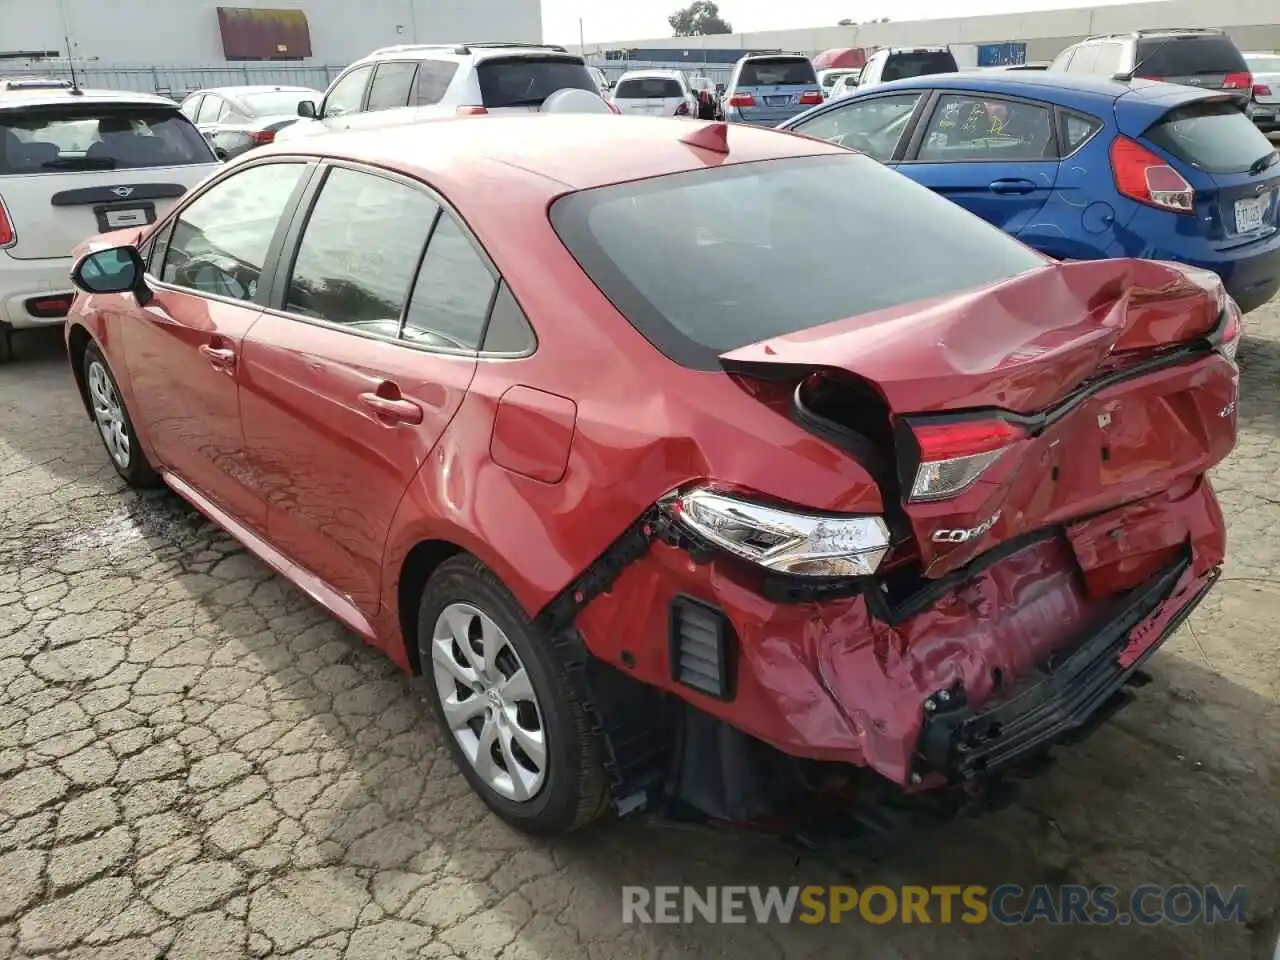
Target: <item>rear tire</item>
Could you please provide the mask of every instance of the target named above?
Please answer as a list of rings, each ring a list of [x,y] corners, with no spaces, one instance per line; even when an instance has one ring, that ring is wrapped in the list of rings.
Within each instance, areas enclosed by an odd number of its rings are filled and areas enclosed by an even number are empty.
[[[444,562],[428,580],[419,607],[417,642],[427,696],[455,760],[470,785],[496,815],[515,828],[534,835],[556,835],[579,829],[600,818],[608,809],[609,795],[598,743],[576,691],[550,644],[499,580],[473,556],[461,555]]]
[[[13,359],[13,333],[12,329],[6,326],[0,325],[0,364],[7,363]]]
[[[135,430],[116,381],[105,358],[96,344],[91,341],[86,347],[83,360],[84,379],[88,394],[94,422],[110,461],[118,474],[132,487],[142,489],[158,487],[162,481],[151,465],[138,442]]]

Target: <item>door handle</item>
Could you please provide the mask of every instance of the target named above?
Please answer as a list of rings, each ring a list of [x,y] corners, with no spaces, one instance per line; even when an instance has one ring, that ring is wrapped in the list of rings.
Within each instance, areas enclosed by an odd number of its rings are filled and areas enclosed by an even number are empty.
[[[1009,178],[1007,179],[998,179],[990,183],[989,190],[993,193],[999,195],[1023,195],[1031,193],[1037,188],[1033,181],[1022,178]]]
[[[226,368],[234,365],[236,355],[233,349],[225,347],[216,347],[209,344],[204,344],[199,347],[200,353],[207,358],[212,366],[220,368]]]
[[[376,393],[367,392],[360,394],[359,399],[364,405],[372,410],[381,418],[395,422],[416,425],[422,423],[424,414],[422,408],[412,401],[401,398],[389,398]]]

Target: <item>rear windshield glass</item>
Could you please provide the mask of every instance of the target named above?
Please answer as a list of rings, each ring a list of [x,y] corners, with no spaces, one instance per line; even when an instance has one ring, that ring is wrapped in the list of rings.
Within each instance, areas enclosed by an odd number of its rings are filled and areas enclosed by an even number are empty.
[[[881,80],[888,81],[957,71],[957,65],[953,55],[949,52],[894,53],[887,58]]]
[[[1253,72],[1260,73],[1280,73],[1280,56],[1251,56],[1246,58],[1248,65]]]
[[[671,98],[678,98],[684,96],[680,85],[675,79],[653,78],[635,78],[620,81],[615,90],[615,99]]]
[[[83,170],[110,170],[210,163],[214,161],[210,146],[186,117],[175,108],[133,107],[88,104],[74,107],[63,106],[0,111],[0,175]]]
[[[750,60],[743,64],[738,81],[739,87],[786,85],[817,85],[816,73],[810,61],[805,58],[769,58]]]
[[[560,89],[571,88],[598,93],[598,88],[582,61],[572,58],[551,58],[520,57],[507,59],[492,59],[481,62],[477,69],[484,107],[492,109],[521,106],[540,106],[546,98]]]
[[[1247,116],[1232,104],[1192,104],[1171,112],[1145,134],[1146,138],[1175,157],[1205,172],[1226,174],[1246,172],[1262,158],[1273,152],[1274,147]]]
[[[1134,73],[1149,77],[1208,75],[1241,72],[1247,69],[1242,54],[1229,38],[1218,36],[1204,36],[1180,39],[1156,38],[1139,41],[1136,54],[1138,66]]]
[[[1046,260],[986,222],[866,156],[853,154],[768,161],[690,172],[570,194],[555,203],[550,216],[559,236],[593,281],[638,331],[673,361],[698,369],[716,370],[720,353],[765,339],[908,302],[944,295],[1001,280],[1044,265]]]
[[[316,91],[272,91],[258,93],[240,94],[237,99],[255,116],[286,115],[296,115],[298,104],[305,100],[317,105],[323,98],[323,94]]]

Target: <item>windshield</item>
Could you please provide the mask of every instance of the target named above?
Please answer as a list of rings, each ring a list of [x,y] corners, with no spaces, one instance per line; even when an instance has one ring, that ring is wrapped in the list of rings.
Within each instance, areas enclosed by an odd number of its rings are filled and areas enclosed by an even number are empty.
[[[597,94],[599,90],[583,62],[573,57],[515,57],[483,60],[476,69],[481,89],[483,106],[490,109],[519,106],[539,106],[546,98],[560,89],[569,88],[584,90]]]
[[[750,60],[743,64],[738,81],[738,86],[742,87],[788,85],[816,85],[817,81],[815,72],[810,61],[805,58],[774,58]]]
[[[156,167],[209,163],[215,160],[208,143],[185,116],[175,108],[110,104],[86,104],[33,107],[0,112],[0,174],[15,174]]]
[[[670,78],[630,78],[621,80],[615,89],[615,99],[681,98],[684,94],[678,81]]]
[[[1194,103],[1171,112],[1145,133],[1145,137],[1177,158],[1209,173],[1229,174],[1244,173],[1275,149],[1266,137],[1240,109],[1231,103]]]
[[[951,52],[937,52],[899,53],[890,55],[883,70],[882,82],[957,71],[957,64]]]
[[[1231,40],[1224,36],[1208,35],[1182,38],[1152,38],[1138,41],[1136,57],[1137,63],[1136,74],[1147,77],[1187,76],[1244,72],[1247,68],[1242,55]]]
[[[950,294],[1008,278],[1045,265],[1045,259],[991,225],[870,158],[853,153],[739,164],[589,190],[565,196],[554,204],[550,215],[556,232],[593,281],[637,330],[672,360],[697,369],[717,369],[719,354],[765,339],[905,303]]]
[[[317,105],[323,98],[323,94],[313,90],[298,90],[294,91],[273,91],[257,93],[240,94],[236,99],[250,110],[251,115],[258,116],[283,115],[296,115],[298,104],[305,100]]]

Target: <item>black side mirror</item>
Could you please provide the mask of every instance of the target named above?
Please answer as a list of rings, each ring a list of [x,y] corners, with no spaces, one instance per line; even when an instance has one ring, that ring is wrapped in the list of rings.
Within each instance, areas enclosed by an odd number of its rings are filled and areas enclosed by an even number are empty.
[[[311,119],[317,119],[317,111],[315,103],[310,100],[301,100],[297,106],[297,114],[301,117]]]
[[[76,265],[72,272],[72,281],[80,289],[89,293],[134,293],[141,305],[149,302],[153,295],[145,282],[145,264],[138,249],[131,245],[101,250],[84,256]]]
[[[217,159],[222,162],[226,162],[229,158],[229,154],[228,151],[220,147],[215,147],[214,152]]]

